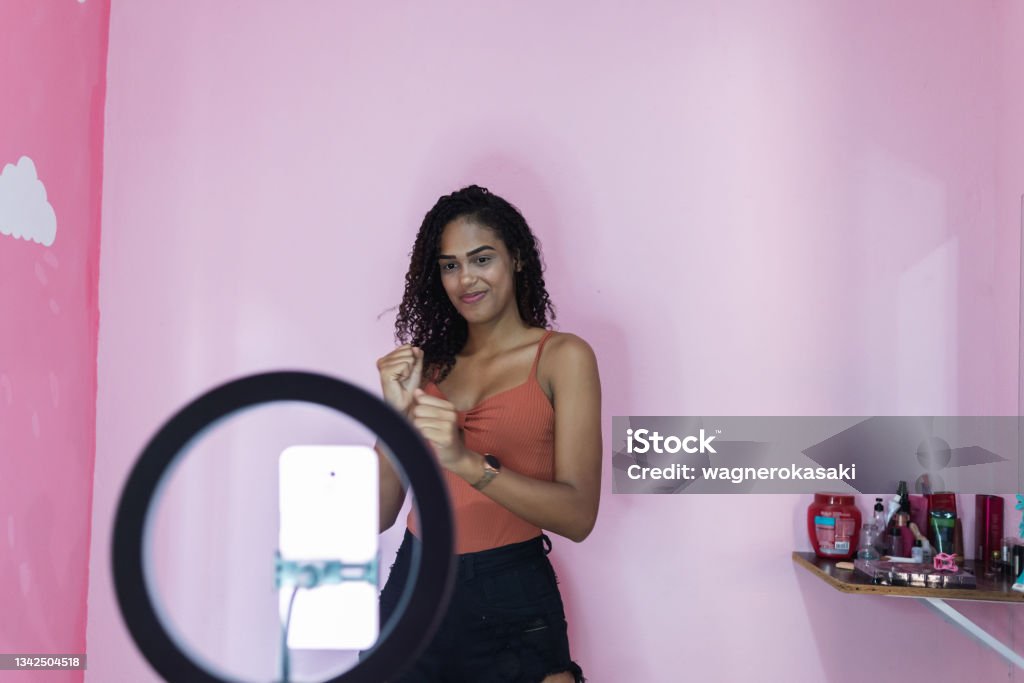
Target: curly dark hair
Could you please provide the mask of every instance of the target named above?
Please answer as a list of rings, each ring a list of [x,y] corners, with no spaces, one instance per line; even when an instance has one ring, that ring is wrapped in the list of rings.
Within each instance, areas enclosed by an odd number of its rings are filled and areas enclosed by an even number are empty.
[[[404,294],[395,323],[395,338],[401,344],[411,343],[423,349],[425,376],[439,383],[448,375],[455,363],[455,355],[463,348],[468,336],[468,325],[448,298],[441,281],[438,261],[440,238],[445,227],[456,218],[465,218],[496,231],[511,254],[517,257],[522,270],[515,274],[515,289],[519,314],[528,325],[547,328],[549,317],[554,322],[555,312],[545,286],[539,244],[519,210],[504,199],[477,185],[472,185],[440,198],[426,214],[416,237],[405,282]]]

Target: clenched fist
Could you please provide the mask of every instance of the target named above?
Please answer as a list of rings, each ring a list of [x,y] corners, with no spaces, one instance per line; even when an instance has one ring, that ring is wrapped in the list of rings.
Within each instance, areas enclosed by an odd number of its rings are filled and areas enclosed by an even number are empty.
[[[468,455],[458,424],[456,411],[451,403],[444,399],[430,395],[418,388],[414,390],[413,404],[409,416],[419,433],[433,445],[440,464],[447,469],[452,469]]]
[[[380,375],[383,398],[389,405],[407,416],[413,403],[413,392],[419,388],[422,376],[424,355],[422,349],[406,344],[395,349],[378,360],[377,365]]]

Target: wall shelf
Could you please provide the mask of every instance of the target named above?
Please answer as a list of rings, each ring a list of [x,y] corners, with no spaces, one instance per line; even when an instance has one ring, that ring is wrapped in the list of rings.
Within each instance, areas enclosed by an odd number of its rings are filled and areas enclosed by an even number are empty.
[[[866,577],[849,570],[836,568],[836,561],[819,558],[812,552],[793,551],[792,556],[794,563],[810,572],[841,592],[856,594],[868,594],[919,599],[954,625],[1019,668],[1024,670],[1024,658],[950,605],[947,601],[962,601],[1016,603],[1024,603],[1024,594],[1011,590],[1014,579],[1009,577],[990,577],[975,571],[977,587],[973,589],[944,589],[901,586],[889,586],[874,584]],[[974,560],[967,560],[963,565],[974,571]]]

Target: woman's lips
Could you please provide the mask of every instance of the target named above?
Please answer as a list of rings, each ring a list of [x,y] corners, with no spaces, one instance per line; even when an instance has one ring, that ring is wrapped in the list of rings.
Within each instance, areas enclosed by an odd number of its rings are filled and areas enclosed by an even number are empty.
[[[481,292],[476,294],[462,296],[461,299],[464,303],[471,304],[475,303],[479,301],[485,296],[486,292]]]

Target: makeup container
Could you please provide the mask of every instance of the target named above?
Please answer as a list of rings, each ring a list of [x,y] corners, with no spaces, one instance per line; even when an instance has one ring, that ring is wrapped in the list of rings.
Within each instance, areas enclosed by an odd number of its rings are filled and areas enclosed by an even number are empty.
[[[882,497],[876,498],[872,516],[872,521],[870,525],[874,527],[874,550],[879,556],[888,552],[886,531],[887,521],[887,517]]]
[[[914,563],[920,563],[924,561],[924,556],[923,547],[920,540],[917,540],[912,548],[911,557]]]
[[[928,500],[928,509],[927,536],[935,552],[939,553],[956,554],[956,532],[958,524],[956,499],[954,493],[948,492],[937,492],[927,496]],[[983,561],[984,556],[976,558]]]
[[[1000,496],[984,494],[980,494],[975,497],[975,558],[983,561],[983,570],[987,573],[993,572],[993,559],[1002,562],[1004,558],[1002,553],[1003,537],[1003,523],[1004,501]]]
[[[807,522],[810,541],[817,556],[823,558],[848,560],[854,557],[861,524],[861,514],[855,503],[854,495],[824,492],[815,494],[814,499],[807,511]]]
[[[909,498],[910,514],[911,522],[915,524],[920,529],[927,529],[927,510],[928,502],[926,496],[922,495],[918,495],[910,494]]]
[[[909,528],[915,539],[914,544],[915,548],[921,547],[921,561],[926,562],[930,562],[934,555],[930,542],[921,532],[916,523],[911,522]]]
[[[909,556],[912,548],[914,539],[909,530],[909,525],[912,521],[910,503],[906,481],[900,481],[897,494],[893,501],[898,501],[897,511],[891,517],[888,528],[889,536],[888,551],[889,555]]]
[[[955,554],[955,533],[956,519],[951,511],[941,510],[934,510],[930,512],[929,529],[929,539],[937,553]]]
[[[883,503],[883,499],[879,497],[876,497],[873,512],[872,522],[880,533],[885,528],[886,520],[886,516]]]

